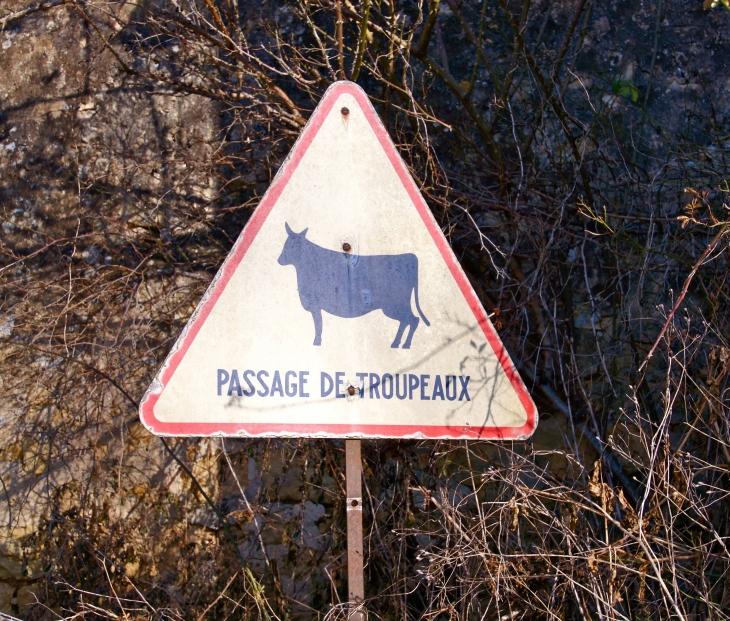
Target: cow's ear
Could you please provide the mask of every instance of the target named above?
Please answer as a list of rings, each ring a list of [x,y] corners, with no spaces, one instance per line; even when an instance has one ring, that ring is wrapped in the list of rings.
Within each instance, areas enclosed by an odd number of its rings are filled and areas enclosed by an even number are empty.
[[[299,235],[304,238],[305,237],[308,230],[308,227],[304,229]]]
[[[285,228],[289,236],[294,236],[295,234],[287,223],[285,221]]]

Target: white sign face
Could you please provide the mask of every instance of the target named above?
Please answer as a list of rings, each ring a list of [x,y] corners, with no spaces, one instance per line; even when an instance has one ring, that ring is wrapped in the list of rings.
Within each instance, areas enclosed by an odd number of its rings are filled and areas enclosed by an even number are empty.
[[[286,161],[230,253],[145,396],[140,408],[141,420],[152,433],[167,435],[285,436],[520,439],[531,435],[537,423],[536,408],[442,233],[364,92],[354,83],[338,82],[327,91]]]

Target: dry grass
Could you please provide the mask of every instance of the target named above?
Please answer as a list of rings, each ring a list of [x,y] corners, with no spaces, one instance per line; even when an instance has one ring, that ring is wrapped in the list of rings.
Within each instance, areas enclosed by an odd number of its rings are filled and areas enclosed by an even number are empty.
[[[368,609],[372,619],[646,619],[729,619],[728,518],[730,336],[728,310],[728,135],[711,98],[699,98],[680,129],[653,114],[656,38],[649,70],[627,83],[578,69],[598,9],[591,3],[460,4],[326,1],[257,6],[221,1],[110,3],[68,3],[78,23],[88,24],[95,54],[110,59],[119,87],[165,102],[188,98],[214,103],[221,124],[205,137],[169,139],[143,158],[124,140],[111,145],[112,166],[103,170],[90,161],[43,160],[42,176],[61,165],[73,200],[62,209],[45,204],[43,228],[17,216],[2,238],[2,391],[14,414],[8,422],[4,463],[20,462],[27,477],[55,473],[38,505],[44,527],[21,540],[28,550],[42,551],[43,567],[35,583],[40,604],[25,611],[29,618],[58,614],[70,618],[344,618],[344,513],[340,496],[328,505],[328,548],[304,563],[324,577],[309,605],[285,590],[281,567],[268,556],[262,532],[285,476],[249,500],[241,469],[253,458],[264,475],[273,461],[303,464],[301,503],[336,486],[342,470],[342,447],[333,441],[251,442],[222,453],[218,444],[209,448],[219,468],[211,481],[197,465],[203,452],[195,441],[173,442],[168,451],[138,428],[135,404],[327,85],[341,77],[356,77],[372,97],[527,383],[544,418],[533,442],[502,446],[484,442],[370,442],[365,447]],[[180,515],[209,498],[220,513],[226,484],[246,503],[213,534],[195,534]],[[263,556],[263,571],[254,573],[236,545],[246,540]],[[124,451],[140,454],[158,469],[142,480]],[[134,491],[136,514],[120,515],[110,498],[126,499]],[[175,550],[171,561],[152,543],[161,537]],[[303,554],[306,546],[291,537],[292,554]],[[14,211],[10,200],[2,217],[10,223]],[[564,19],[549,17],[558,6]]]

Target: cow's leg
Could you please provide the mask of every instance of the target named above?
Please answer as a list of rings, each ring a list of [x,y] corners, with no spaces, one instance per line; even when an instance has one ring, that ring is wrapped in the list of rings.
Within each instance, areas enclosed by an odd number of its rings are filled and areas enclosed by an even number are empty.
[[[321,309],[315,309],[310,311],[314,320],[315,332],[314,346],[321,346],[322,326],[323,328]]]
[[[391,306],[382,308],[384,314],[389,318],[397,320],[399,323],[398,331],[390,348],[397,348],[399,347],[406,328],[411,326],[409,334],[403,348],[409,349],[414,329],[414,320],[418,324],[418,318],[413,315],[410,307],[400,306]]]
[[[409,332],[406,340],[403,345],[403,349],[410,349],[411,343],[416,329],[420,321],[419,318],[414,316],[412,320],[409,324]]]
[[[395,339],[392,344],[390,348],[398,348],[405,329],[408,324],[404,321],[400,321],[397,333]]]

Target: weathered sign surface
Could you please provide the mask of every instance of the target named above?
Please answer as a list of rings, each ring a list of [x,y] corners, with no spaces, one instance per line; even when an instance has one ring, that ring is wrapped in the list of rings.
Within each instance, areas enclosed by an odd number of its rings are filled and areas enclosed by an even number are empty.
[[[207,291],[144,398],[140,408],[141,420],[153,433],[168,435],[213,435],[518,439],[531,435],[538,421],[535,406],[448,244],[363,90],[351,82],[338,82],[328,90],[278,174]]]

